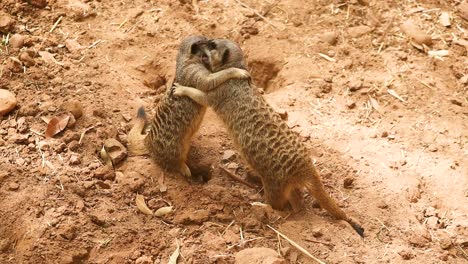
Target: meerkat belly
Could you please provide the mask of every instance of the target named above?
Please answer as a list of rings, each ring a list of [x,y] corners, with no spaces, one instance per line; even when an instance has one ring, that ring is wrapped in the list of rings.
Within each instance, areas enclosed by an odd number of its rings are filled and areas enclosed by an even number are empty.
[[[184,151],[184,142],[188,140],[195,131],[201,121],[203,107],[196,104],[187,98],[177,98],[177,100],[164,100],[159,104],[155,115],[150,124],[150,128],[149,135],[146,139],[152,156],[163,168],[170,169],[180,163],[181,155]]]
[[[296,173],[302,169],[307,162],[307,157],[301,154],[302,147],[293,136],[285,129],[287,126],[274,118],[272,109],[257,100],[249,100],[243,98],[236,101],[226,101],[217,111],[223,114],[220,115],[228,126],[230,132],[235,142],[240,148],[249,165],[263,176],[268,177],[277,177],[281,178]]]

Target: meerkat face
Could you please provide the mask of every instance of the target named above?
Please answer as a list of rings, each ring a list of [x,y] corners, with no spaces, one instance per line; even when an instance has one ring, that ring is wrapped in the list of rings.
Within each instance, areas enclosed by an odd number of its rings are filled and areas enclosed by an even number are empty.
[[[211,62],[211,55],[210,53],[208,41],[202,40],[192,44],[190,50],[192,59],[197,59],[206,67],[211,70],[211,66],[210,68]]]
[[[246,69],[243,56],[243,52],[237,44],[229,40],[225,39],[214,39],[209,41],[206,45],[210,53],[208,57],[210,66],[208,68],[213,72],[215,72],[231,67],[241,68]]]

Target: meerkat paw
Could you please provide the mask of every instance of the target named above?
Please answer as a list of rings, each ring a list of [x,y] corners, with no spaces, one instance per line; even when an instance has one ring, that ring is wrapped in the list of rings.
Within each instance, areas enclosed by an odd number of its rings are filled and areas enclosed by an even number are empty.
[[[180,173],[185,177],[187,178],[191,178],[192,176],[191,172],[188,166],[184,163],[183,163],[180,169]]]
[[[240,79],[250,79],[251,77],[250,72],[246,70],[242,69],[240,69],[236,68],[236,77]]]
[[[171,89],[171,94],[174,96],[183,96],[185,95],[183,86],[178,83],[174,83]]]

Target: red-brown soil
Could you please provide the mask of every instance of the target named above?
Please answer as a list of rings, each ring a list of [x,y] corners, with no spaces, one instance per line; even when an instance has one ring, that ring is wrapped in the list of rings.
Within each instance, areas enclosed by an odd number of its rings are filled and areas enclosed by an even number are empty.
[[[279,251],[287,263],[314,263],[267,227],[272,226],[327,263],[468,263],[468,61],[467,56],[468,10],[460,1],[343,1],[245,0],[246,8],[235,0],[198,2],[198,13],[189,1],[152,1],[2,0],[0,4],[0,33],[4,37],[0,49],[0,88],[14,92],[19,107],[0,119],[0,263],[166,263],[179,241],[181,248],[178,263],[233,263],[237,252],[249,247],[266,247]],[[247,168],[239,155],[223,160],[226,151],[235,149],[222,123],[212,111],[208,112],[194,142],[191,164],[209,180],[205,183],[191,183],[179,176],[171,175],[165,178],[166,192],[161,192],[158,180],[161,171],[146,157],[129,157],[116,166],[115,171],[105,171],[99,153],[106,139],[115,138],[124,144],[138,106],[143,105],[151,115],[159,96],[174,77],[176,52],[182,38],[195,34],[231,39],[239,43],[245,53],[255,84],[264,91],[265,98],[279,111],[287,112],[289,125],[303,137],[310,149],[327,189],[345,210],[366,228],[366,236],[362,240],[347,224],[335,220],[315,205],[312,197],[306,196],[306,206],[301,213],[275,212],[251,203],[263,201],[261,188],[252,188],[231,179],[218,166],[227,166],[240,177],[247,179]],[[73,125],[51,139],[43,137],[47,124],[40,118],[61,115],[64,102],[76,100],[83,108],[83,115]],[[432,38],[432,46],[413,45],[400,26],[409,19]],[[152,211],[171,204],[173,212],[162,217],[144,215],[136,207],[135,196],[142,193]],[[448,56],[435,58],[428,55],[427,50],[448,50]],[[451,27],[442,26],[438,18],[445,11],[451,18]]]

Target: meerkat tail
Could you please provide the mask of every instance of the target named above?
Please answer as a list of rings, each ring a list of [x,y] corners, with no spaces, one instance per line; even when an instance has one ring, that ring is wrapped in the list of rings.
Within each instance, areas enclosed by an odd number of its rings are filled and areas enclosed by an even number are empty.
[[[130,155],[135,156],[141,155],[145,155],[149,154],[149,152],[145,145],[145,139],[147,135],[142,133],[146,125],[146,114],[143,106],[138,109],[136,121],[128,134],[127,141],[128,139],[128,151]]]
[[[343,220],[349,223],[354,230],[362,237],[364,237],[364,228],[362,228],[360,224],[356,223],[354,220],[347,216],[345,212],[341,209],[329,195],[325,190],[320,182],[317,184],[310,182],[306,184],[306,187],[318,201],[321,207],[328,211],[332,215],[339,220]]]

